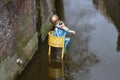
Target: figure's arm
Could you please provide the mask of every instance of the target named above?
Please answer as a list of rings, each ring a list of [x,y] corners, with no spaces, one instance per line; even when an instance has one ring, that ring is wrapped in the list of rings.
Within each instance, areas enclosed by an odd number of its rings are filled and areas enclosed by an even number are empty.
[[[67,27],[66,26],[62,28],[64,29],[64,30],[70,33],[76,34],[75,33],[75,31],[71,30]]]
[[[75,34],[75,31],[71,30],[65,25],[63,21],[59,21],[56,26],[59,28],[60,28],[66,31],[67,32]]]
[[[69,29],[64,23],[65,22],[59,21],[59,24],[58,24],[60,27],[61,28],[67,32],[75,34],[75,31]]]
[[[75,34],[75,31],[71,30],[69,30],[69,32]]]
[[[55,28],[54,32],[55,36],[59,36],[58,29],[59,28]]]

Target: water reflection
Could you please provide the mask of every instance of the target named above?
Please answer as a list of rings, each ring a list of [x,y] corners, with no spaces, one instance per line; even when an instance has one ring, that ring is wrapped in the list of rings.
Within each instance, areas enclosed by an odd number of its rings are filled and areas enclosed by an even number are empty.
[[[111,18],[110,13],[107,13],[109,8],[113,10],[114,7],[111,8],[110,6],[105,8],[106,4],[105,6],[103,0],[93,0],[100,6],[100,10],[96,10],[93,5],[92,0],[64,0],[64,5],[65,19],[67,26],[76,31],[76,35],[71,35],[73,34],[67,35],[71,37],[71,41],[67,49],[67,53],[65,55],[65,61],[64,59],[67,68],[67,72],[64,71],[64,76],[66,78],[61,78],[63,75],[62,73],[65,67],[66,66],[62,67],[63,62],[61,62],[60,58],[59,53],[53,53],[51,57],[51,64],[50,62],[48,67],[47,52],[48,51],[43,49],[48,49],[48,47],[44,47],[46,42],[42,45],[41,50],[37,52],[41,54],[37,55],[33,59],[31,65],[27,65],[29,66],[24,72],[22,75],[20,80],[36,80],[40,79],[44,80],[48,80],[50,79],[45,76],[49,76],[53,80],[59,79],[74,80],[119,80],[120,78],[119,74],[120,70],[119,68],[120,66],[120,56],[116,50],[116,42],[117,44],[117,49],[119,52],[119,47],[120,39],[117,32],[117,29],[119,33],[119,26],[115,25],[119,23],[114,22],[112,16]],[[117,0],[104,0],[106,1],[113,1],[108,3],[112,3]],[[119,22],[118,18],[116,22]],[[60,50],[56,51],[54,52],[60,52],[58,51]],[[102,2],[97,2],[98,1],[102,1]],[[117,16],[119,15],[115,15],[113,16]],[[105,17],[103,16],[107,16],[107,18]],[[116,3],[118,3],[118,2],[114,2]],[[102,11],[104,12],[99,12]],[[30,73],[28,72],[31,71]]]
[[[45,43],[49,42],[47,41],[46,39],[44,43],[41,44],[39,48],[40,48],[36,53],[33,58],[22,73],[22,74],[19,75],[16,80],[65,80],[64,73],[64,63],[62,59],[61,61],[61,49],[52,48],[52,54],[51,52],[50,62],[47,61],[49,61],[48,58],[48,50],[44,50],[44,49],[48,49],[48,45],[46,44],[45,46]]]
[[[68,66],[67,65],[68,71],[67,75],[66,73],[66,78],[69,80],[82,80],[86,79],[84,80],[89,79],[90,75],[91,76],[90,74],[91,70],[90,72],[91,67],[92,67],[99,62],[98,58],[97,57],[94,53],[89,53],[91,54],[85,54],[80,57],[79,58],[79,59],[74,58],[74,61],[73,58],[72,58],[69,56],[67,57],[66,62]]]
[[[61,58],[61,49],[52,48],[52,52],[50,57],[49,58],[49,76],[51,80],[75,80],[84,79],[88,78],[88,76],[90,73],[90,68],[92,67],[99,62],[98,57],[94,54],[97,52],[91,52],[87,50],[80,51],[82,52],[80,53],[73,53],[77,55],[73,55],[71,58],[71,54],[70,56],[71,52],[70,54],[68,53],[72,51],[68,49],[65,55],[65,57],[64,62]],[[80,57],[78,56],[81,55]],[[86,53],[87,52],[89,53]],[[67,65],[64,65],[65,64]]]
[[[93,1],[91,0],[64,0],[65,18],[67,25],[72,29],[76,31],[76,36],[68,35],[72,37],[70,45],[68,49],[68,57],[69,57],[66,63],[68,63],[69,67],[68,69],[69,73],[68,75],[70,79],[71,80],[114,80],[118,80],[120,79],[119,74],[120,70],[119,69],[120,65],[119,60],[120,60],[120,56],[116,50],[116,43],[119,45],[119,40],[117,41],[118,34],[117,31],[120,27],[117,27],[115,23],[114,25],[113,18],[109,15],[111,15],[117,18],[118,19],[114,22],[119,22],[118,18],[119,18],[117,11],[115,11],[115,7],[118,7],[118,5],[120,1],[116,0],[94,0],[97,5],[97,9],[93,4]],[[104,5],[107,1],[109,7],[107,7],[106,6],[108,5]],[[119,50],[119,46],[118,47],[117,45],[117,50]],[[120,9],[116,8],[119,12]],[[108,8],[109,8],[109,12],[108,9]],[[111,14],[110,12],[111,9]]]
[[[64,80],[64,66],[62,61],[62,63],[60,62],[51,62],[49,65],[49,74],[50,80],[52,80],[59,79]]]
[[[90,74],[91,72],[91,68],[95,66],[98,62],[99,64],[99,59],[97,55],[96,56],[96,51],[94,51],[89,48],[89,44],[91,37],[90,32],[94,30],[94,24],[92,24],[92,20],[91,20],[96,14],[97,11],[93,8],[90,7],[93,7],[92,2],[91,0],[64,0],[65,17],[66,22],[67,26],[76,31],[76,35],[75,36],[71,35],[73,34],[67,35],[71,37],[71,41],[68,47],[68,52],[65,54],[67,55],[66,60],[65,59],[67,66],[68,64],[68,70],[67,79],[70,80],[85,80],[90,79],[88,78],[92,75]]]
[[[48,55],[49,61],[49,74],[50,80],[65,80],[64,71],[64,61],[61,57],[61,53],[62,49],[60,48],[56,48],[52,47],[51,51],[51,55],[49,57]]]
[[[120,33],[120,22],[119,23],[120,19],[120,14],[119,16],[120,12],[120,8],[119,10],[120,6],[119,3],[120,5],[120,1],[118,0],[93,0],[93,1],[96,6],[98,10],[100,10],[101,13],[113,22],[118,32],[119,33]],[[120,49],[120,34],[119,35],[118,33],[118,38],[116,43],[117,45],[116,49],[119,53]]]

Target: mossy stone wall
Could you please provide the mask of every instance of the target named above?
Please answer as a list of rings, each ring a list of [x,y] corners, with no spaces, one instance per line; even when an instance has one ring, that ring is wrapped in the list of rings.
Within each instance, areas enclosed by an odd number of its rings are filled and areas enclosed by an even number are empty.
[[[0,80],[14,80],[15,76],[21,72],[27,64],[34,54],[38,47],[38,34],[36,30],[36,4],[35,0],[0,0]],[[20,65],[16,63],[17,58],[18,59],[21,59],[23,63]]]
[[[31,59],[38,48],[38,36],[41,37],[41,40],[44,41],[48,33],[51,29],[53,25],[50,23],[49,19],[50,15],[54,14],[55,10],[55,5],[54,0],[0,0],[0,80],[14,80],[16,76],[20,73],[21,73],[27,64]],[[16,60],[19,59],[23,61],[23,63],[22,64],[18,64],[17,65]]]

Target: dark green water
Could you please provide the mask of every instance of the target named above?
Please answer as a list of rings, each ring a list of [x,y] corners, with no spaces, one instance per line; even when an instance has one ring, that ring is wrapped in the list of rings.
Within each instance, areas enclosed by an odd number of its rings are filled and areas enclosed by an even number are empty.
[[[63,1],[64,9],[64,15],[65,22],[69,28],[75,30],[76,34],[75,35],[71,34],[67,35],[71,37],[71,41],[67,49],[67,53],[66,53],[64,62],[65,62],[67,67],[67,71],[65,74],[65,78],[51,79],[50,79],[48,70],[50,66],[49,67],[48,60],[48,55],[47,57],[48,49],[47,40],[45,40],[39,48],[35,55],[31,61],[20,76],[19,75],[18,80],[120,80],[120,53],[120,41],[119,32],[120,28],[119,23],[120,6],[119,5],[120,1],[118,0],[69,0],[65,0]],[[59,68],[64,69],[57,65],[59,65],[60,64],[53,64],[54,68]]]

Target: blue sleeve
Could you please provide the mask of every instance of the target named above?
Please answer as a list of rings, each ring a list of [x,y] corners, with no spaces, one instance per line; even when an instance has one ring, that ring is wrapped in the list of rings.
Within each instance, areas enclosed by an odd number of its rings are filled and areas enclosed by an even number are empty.
[[[54,32],[54,36],[59,36],[58,29],[59,28],[55,28]]]
[[[64,30],[63,36],[67,36],[65,35],[69,32],[69,28],[65,29],[67,30]]]

